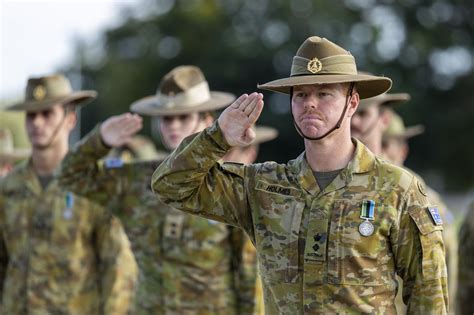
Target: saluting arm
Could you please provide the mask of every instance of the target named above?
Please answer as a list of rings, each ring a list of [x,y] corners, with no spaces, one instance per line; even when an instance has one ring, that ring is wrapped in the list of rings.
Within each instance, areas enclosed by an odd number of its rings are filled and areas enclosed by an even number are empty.
[[[174,152],[157,168],[152,178],[152,188],[157,194],[161,201],[175,208],[212,219],[242,227],[251,235],[251,220],[246,197],[245,180],[248,167],[227,163],[221,164],[216,161],[222,158],[230,147],[236,145],[248,145],[256,137],[251,127],[259,116],[263,107],[262,94],[253,93],[249,96],[244,94],[225,110],[213,125],[200,133],[186,138]]]
[[[141,129],[141,117],[127,113],[109,118],[103,123],[95,128],[79,142],[76,145],[67,155],[62,163],[61,171],[59,175],[59,182],[63,187],[76,193],[87,197],[104,205],[110,201],[110,196],[119,193],[122,180],[121,176],[127,176],[116,171],[113,175],[106,173],[104,169],[105,166],[98,163],[100,159],[107,155],[112,147],[118,147],[126,143],[137,131]]]

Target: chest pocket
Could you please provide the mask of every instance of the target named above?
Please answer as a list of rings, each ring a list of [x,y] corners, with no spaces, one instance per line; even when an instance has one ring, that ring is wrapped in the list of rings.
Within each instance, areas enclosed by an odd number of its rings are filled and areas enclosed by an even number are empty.
[[[303,210],[305,205],[304,201],[299,201],[300,192],[296,189],[277,186],[259,182],[256,187],[257,197],[260,203],[260,211],[256,218],[255,231],[257,252],[259,260],[261,273],[262,277],[268,280],[272,280],[287,283],[296,283],[298,280],[298,246],[299,232]]]
[[[375,203],[374,220],[370,221],[373,227],[373,232],[365,237],[359,230],[360,224],[365,221],[361,216],[362,201],[353,202],[344,200],[334,202],[330,215],[329,235],[327,252],[328,266],[328,282],[338,284],[363,285],[373,286],[389,284],[394,278],[394,262],[390,244],[390,228],[396,217],[397,211],[389,206]]]
[[[178,261],[204,269],[212,269],[229,259],[230,251],[230,234],[228,226],[219,222],[187,214],[171,209],[166,215],[163,228],[163,253],[167,258]]]

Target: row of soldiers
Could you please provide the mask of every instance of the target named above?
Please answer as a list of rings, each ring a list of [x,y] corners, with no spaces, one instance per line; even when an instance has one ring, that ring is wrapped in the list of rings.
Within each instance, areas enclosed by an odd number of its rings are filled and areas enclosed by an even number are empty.
[[[299,158],[284,165],[273,163],[254,164],[259,144],[276,138],[275,129],[254,126],[264,105],[261,93],[244,94],[237,99],[230,93],[211,91],[201,70],[194,66],[178,66],[161,79],[156,94],[136,101],[129,107],[132,112],[112,117],[97,126],[69,152],[68,137],[76,122],[76,108],[92,101],[98,95],[93,91],[73,91],[68,80],[62,74],[28,79],[25,100],[8,108],[26,112],[26,128],[32,147],[31,157],[19,165],[0,181],[0,312],[7,314],[126,314],[260,314],[297,314],[362,312],[377,313],[431,312],[444,313],[448,311],[447,276],[445,258],[448,263],[451,301],[455,290],[456,243],[448,209],[417,175],[388,163],[384,159],[402,166],[407,154],[407,139],[422,132],[420,128],[405,128],[392,107],[409,100],[407,94],[388,94],[390,79],[356,71],[355,59],[340,46],[320,37],[310,37],[301,46],[293,60],[292,76],[262,85],[264,89],[290,94],[293,122],[304,140],[306,151]],[[157,123],[162,140],[171,155],[154,152],[145,159],[128,161],[112,154],[125,147],[144,148],[144,143],[132,141],[142,127],[141,116],[149,116]],[[473,309],[465,286],[468,277],[466,260],[460,260],[464,279],[459,280],[460,310]],[[9,141],[3,141],[2,165],[29,153],[15,151]],[[323,108],[341,99],[343,106],[338,114],[335,106]],[[469,228],[463,228],[464,243],[469,245]],[[324,149],[339,147],[327,157]],[[215,111],[223,108],[222,114],[215,120]],[[334,127],[324,125],[334,117]],[[393,304],[398,291],[397,308]]]

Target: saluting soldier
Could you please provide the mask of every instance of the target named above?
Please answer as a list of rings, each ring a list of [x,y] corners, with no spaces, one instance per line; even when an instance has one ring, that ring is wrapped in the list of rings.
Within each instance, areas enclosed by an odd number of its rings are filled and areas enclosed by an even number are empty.
[[[295,127],[304,140],[305,150],[299,157],[285,164],[271,162],[247,165],[220,163],[219,159],[232,147],[249,145],[255,135],[251,127],[257,120],[263,108],[263,95],[258,93],[244,94],[222,112],[215,124],[196,135],[188,138],[158,167],[153,176],[152,187],[163,202],[181,210],[242,227],[255,244],[263,282],[266,314],[360,313],[395,313],[394,300],[397,289],[396,274],[401,276],[405,284],[403,295],[410,314],[446,313],[448,306],[446,268],[439,215],[428,203],[422,186],[412,174],[378,158],[356,139],[350,137],[350,120],[361,98],[369,98],[385,92],[392,86],[389,78],[358,74],[354,57],[346,50],[324,38],[312,36],[302,44],[293,59],[290,77],[259,85],[263,89],[290,94],[292,115]]]
[[[61,183],[78,193],[83,194],[106,205],[121,218],[132,244],[140,269],[136,314],[253,314],[255,310],[256,267],[254,253],[248,253],[248,245],[253,246],[240,229],[209,219],[204,219],[177,211],[160,202],[152,192],[150,186],[151,175],[161,160],[125,164],[118,160],[105,160],[105,164],[99,162],[112,148],[124,145],[142,126],[141,116],[128,113],[109,118],[89,134],[64,161]],[[182,139],[211,125],[214,119],[213,111],[228,105],[236,98],[230,93],[211,91],[201,70],[194,66],[179,66],[170,71],[161,81],[156,94],[136,101],[131,106],[131,111],[157,119],[162,139],[169,151],[175,149]]]
[[[127,238],[119,221],[98,205],[61,187],[53,175],[67,152],[69,135],[76,122],[75,108],[91,101],[97,96],[95,91],[72,91],[69,81],[61,74],[28,79],[25,101],[12,106],[11,110],[26,111],[26,130],[32,146],[31,159],[20,164],[0,182],[0,314],[115,314],[127,314],[134,295],[137,272],[137,267]]]

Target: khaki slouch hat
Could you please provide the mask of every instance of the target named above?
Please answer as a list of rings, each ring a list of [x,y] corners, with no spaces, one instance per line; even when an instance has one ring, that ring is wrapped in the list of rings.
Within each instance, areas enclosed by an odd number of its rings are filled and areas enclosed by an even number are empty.
[[[225,107],[235,100],[234,94],[217,91],[211,91],[202,71],[196,66],[185,65],[176,67],[164,76],[160,83],[155,95],[145,97],[134,102],[129,109],[135,113],[152,116],[161,116],[187,114],[189,113],[213,111]]]
[[[354,82],[361,99],[373,97],[388,91],[392,84],[390,78],[358,73],[355,59],[348,51],[325,38],[321,38],[317,36],[313,36],[306,39],[299,48],[296,54],[293,58],[290,77],[276,80],[259,85],[258,88],[288,94],[293,86],[320,84],[349,83]]]
[[[88,90],[73,91],[69,80],[63,74],[56,74],[52,75],[33,78],[29,78],[27,84],[24,101],[13,105],[7,108],[7,110],[33,112],[42,111],[52,107],[58,104],[64,105],[69,104],[77,106],[84,105],[94,100],[97,96],[97,92]]]

